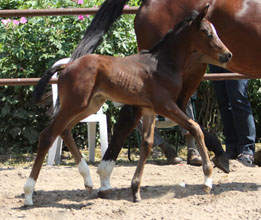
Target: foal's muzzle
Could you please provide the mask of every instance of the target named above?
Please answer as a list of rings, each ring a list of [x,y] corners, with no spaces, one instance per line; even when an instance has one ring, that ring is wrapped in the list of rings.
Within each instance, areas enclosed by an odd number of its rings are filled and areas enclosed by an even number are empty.
[[[232,53],[230,52],[226,52],[228,53],[225,53],[219,56],[219,59],[220,63],[225,63],[230,61],[232,57]]]

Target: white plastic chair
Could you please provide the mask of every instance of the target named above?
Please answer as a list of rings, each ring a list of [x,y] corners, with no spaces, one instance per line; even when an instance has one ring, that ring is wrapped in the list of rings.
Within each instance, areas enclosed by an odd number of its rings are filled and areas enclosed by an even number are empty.
[[[88,127],[88,139],[89,157],[89,161],[94,162],[95,160],[95,154],[96,132],[96,124],[99,123],[101,150],[102,156],[104,155],[108,147],[107,121],[107,118],[105,113],[104,115],[101,107],[100,110],[95,114],[93,114],[82,120],[79,122],[83,122],[87,123]],[[61,136],[57,137],[54,143],[48,152],[47,165],[51,165],[51,167],[54,163],[59,164],[61,159],[62,147],[62,141]],[[58,95],[58,88],[57,84],[52,84],[53,102],[53,106],[55,107]],[[65,64],[69,62],[70,58],[65,58],[56,62],[53,66],[55,66],[61,64]],[[53,78],[57,78],[57,74],[54,74]]]

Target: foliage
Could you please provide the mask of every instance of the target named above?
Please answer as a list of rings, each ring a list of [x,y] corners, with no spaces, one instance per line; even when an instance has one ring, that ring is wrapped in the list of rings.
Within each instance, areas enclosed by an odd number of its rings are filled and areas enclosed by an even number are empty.
[[[88,24],[92,21],[93,16],[82,15],[84,16],[60,16],[36,17],[18,18],[3,18],[0,24],[0,74],[1,78],[19,78],[40,77],[43,72],[58,60],[65,57],[69,57],[83,35]],[[33,86],[5,86],[0,88],[0,135],[2,138],[0,145],[0,154],[15,152],[35,152],[39,133],[42,130],[47,126],[50,120],[47,114],[50,105],[41,108],[33,104],[32,97]],[[120,56],[136,53],[136,40],[134,32],[133,23],[134,15],[123,15],[113,26],[111,30],[104,38],[102,45],[97,49],[97,53]],[[98,0],[84,1],[82,5],[80,1],[64,0],[27,1],[23,0],[2,0],[0,4],[0,9],[27,9],[31,8],[38,9],[42,8],[91,7],[96,7],[104,1]],[[74,130],[74,135],[79,146],[85,146],[86,134],[86,127],[80,124]],[[115,122],[114,114],[117,110],[113,108],[111,103],[106,103],[111,115],[111,125]],[[133,6],[137,6],[137,1],[132,0],[129,4]]]

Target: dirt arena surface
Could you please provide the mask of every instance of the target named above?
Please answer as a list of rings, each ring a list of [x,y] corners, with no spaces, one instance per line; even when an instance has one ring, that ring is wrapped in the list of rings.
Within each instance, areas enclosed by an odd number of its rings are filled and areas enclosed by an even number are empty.
[[[230,162],[231,174],[225,174],[216,168],[214,169],[213,182],[213,189],[210,194],[206,194],[202,189],[203,177],[202,168],[190,166],[186,164],[178,165],[159,165],[150,163],[146,165],[142,183],[141,194],[143,200],[139,203],[133,203],[130,187],[131,179],[137,163],[119,162],[116,166],[112,174],[111,183],[114,189],[112,195],[106,199],[97,198],[97,190],[99,187],[99,177],[96,173],[97,165],[90,165],[91,173],[94,185],[94,189],[92,193],[88,194],[83,185],[83,180],[79,173],[76,166],[56,166],[52,167],[44,166],[41,172],[35,188],[34,201],[34,206],[29,208],[23,207],[23,187],[32,167],[0,168],[0,219],[24,219],[35,220],[64,219],[62,220],[85,219],[93,220],[100,219],[120,219],[124,220],[141,219],[162,219],[195,220],[210,219],[231,220],[246,219],[261,220],[261,167],[256,167],[252,168],[246,167],[234,160]]]

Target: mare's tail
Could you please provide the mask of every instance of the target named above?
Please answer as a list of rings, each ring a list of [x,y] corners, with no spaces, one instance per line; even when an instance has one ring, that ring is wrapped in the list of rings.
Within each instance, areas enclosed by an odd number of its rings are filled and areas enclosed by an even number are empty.
[[[37,84],[34,88],[33,96],[35,103],[38,103],[41,99],[44,92],[46,86],[50,80],[51,78],[56,72],[61,70],[65,68],[66,64],[59,64],[61,65],[57,65],[53,67],[52,67],[45,72]]]
[[[85,33],[83,38],[80,42],[78,46],[71,56],[71,60],[74,60],[86,54],[88,54],[93,53],[102,40],[103,35],[104,36],[111,26],[118,18],[122,13],[124,6],[128,0],[105,0],[101,7],[98,11],[91,23],[88,27]]]

